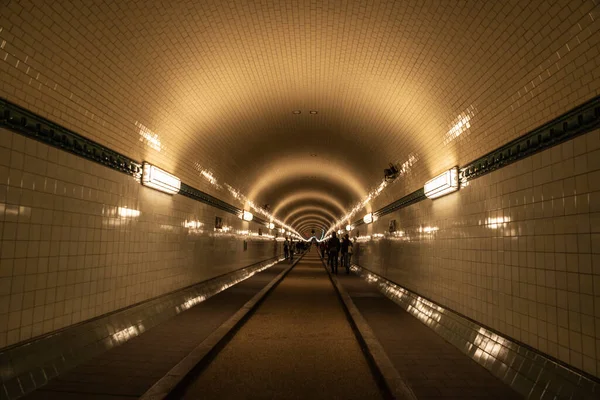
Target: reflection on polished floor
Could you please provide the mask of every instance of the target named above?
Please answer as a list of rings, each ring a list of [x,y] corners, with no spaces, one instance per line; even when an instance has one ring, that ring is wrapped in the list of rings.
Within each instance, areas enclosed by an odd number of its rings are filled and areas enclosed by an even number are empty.
[[[314,248],[309,250],[218,352],[200,370],[194,371],[170,398],[198,399],[261,398],[309,399],[361,399],[384,398],[389,396],[378,381],[379,377],[367,360],[348,317],[322,262]],[[258,292],[290,265],[285,261],[257,274],[118,347],[77,367],[29,395],[26,399],[129,399],[141,396],[173,367]],[[394,366],[419,399],[440,398],[486,398],[507,399],[520,397],[487,371],[445,341],[417,319],[405,312],[358,276],[341,274],[337,277],[371,327]]]

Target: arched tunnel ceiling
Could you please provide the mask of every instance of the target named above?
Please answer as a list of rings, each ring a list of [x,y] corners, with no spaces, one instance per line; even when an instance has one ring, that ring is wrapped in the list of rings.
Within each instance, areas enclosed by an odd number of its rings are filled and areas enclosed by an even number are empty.
[[[571,94],[568,101],[547,101],[573,82],[564,60],[582,43],[591,48],[598,45],[598,7],[590,0],[530,1],[460,1],[419,0],[366,2],[350,1],[169,1],[35,2],[11,0],[0,16],[0,57],[13,68],[0,94],[122,153],[155,163],[197,187],[225,198],[228,192],[210,185],[198,172],[210,170],[220,185],[231,185],[259,205],[268,204],[278,218],[299,224],[318,208],[327,222],[349,210],[380,182],[387,163],[412,161],[410,172],[379,199],[389,201],[417,187],[437,172],[481,155],[598,93],[598,82],[589,82],[587,90]],[[455,127],[467,117],[459,132]]]

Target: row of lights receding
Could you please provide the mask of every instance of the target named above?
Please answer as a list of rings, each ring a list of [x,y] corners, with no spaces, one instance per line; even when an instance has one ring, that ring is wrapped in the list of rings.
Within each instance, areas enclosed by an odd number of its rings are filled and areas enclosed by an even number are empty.
[[[142,177],[141,181],[143,185],[168,194],[176,194],[180,191],[181,185],[181,180],[175,176],[151,164],[144,162],[143,164]],[[239,215],[240,219],[247,221],[253,221],[253,214],[248,211],[244,210]],[[270,229],[275,229],[275,224],[271,222],[265,224]],[[279,231],[284,234],[286,233],[285,228],[280,228]],[[293,234],[293,231],[288,233]]]
[[[292,113],[298,115],[302,113],[302,111],[300,110],[295,110],[293,111],[292,112]],[[313,115],[318,114],[318,111],[314,110],[311,110],[310,112],[309,110],[309,114]]]
[[[445,172],[426,182],[424,186],[425,196],[431,199],[435,199],[459,190],[458,167],[453,167],[453,168]],[[379,219],[373,213],[368,213],[363,217],[363,221],[365,224],[369,224]],[[351,231],[354,227],[349,224],[345,226],[347,231]]]

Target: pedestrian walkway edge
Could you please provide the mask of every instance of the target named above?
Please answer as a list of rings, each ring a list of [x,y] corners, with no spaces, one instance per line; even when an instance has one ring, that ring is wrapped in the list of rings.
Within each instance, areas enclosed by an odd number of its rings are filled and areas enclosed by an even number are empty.
[[[226,344],[243,324],[266,296],[277,286],[302,258],[304,253],[286,269],[279,274],[260,291],[247,302],[232,316],[220,326],[186,356],[139,398],[142,400],[158,400],[167,399],[175,389],[183,383],[186,376],[198,366],[207,364]]]
[[[381,377],[386,388],[389,393],[394,399],[403,400],[416,400],[417,398],[412,390],[405,380],[396,369],[387,355],[381,344],[343,286],[338,280],[329,270],[323,261],[323,264],[336,291],[344,306],[351,324],[358,340],[364,344],[363,349],[366,355],[371,361],[376,373]]]

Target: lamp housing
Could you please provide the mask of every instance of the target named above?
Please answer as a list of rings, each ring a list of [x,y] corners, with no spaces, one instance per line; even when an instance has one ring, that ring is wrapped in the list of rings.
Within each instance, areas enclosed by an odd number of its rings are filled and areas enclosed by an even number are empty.
[[[426,182],[424,186],[424,190],[425,194],[428,198],[434,199],[459,190],[458,169],[459,168],[455,167],[447,171]]]
[[[253,214],[248,211],[244,210],[241,216],[241,220],[242,219],[246,221],[252,221],[253,219]]]
[[[142,180],[142,185],[170,194],[174,194],[178,193],[181,187],[181,183],[180,179],[173,175],[149,163],[145,162],[143,163]]]

